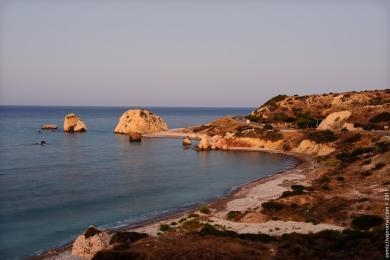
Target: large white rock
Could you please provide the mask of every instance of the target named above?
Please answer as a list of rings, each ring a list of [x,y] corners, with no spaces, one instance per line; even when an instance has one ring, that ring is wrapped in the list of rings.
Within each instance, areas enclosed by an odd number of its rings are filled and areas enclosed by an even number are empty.
[[[346,120],[351,116],[351,112],[347,110],[343,111],[341,111],[332,113],[327,116],[320,124],[317,128],[321,130],[332,129],[341,129],[345,127],[349,130],[352,130],[351,127],[353,128],[354,127],[350,124],[346,123]]]
[[[85,122],[80,119],[79,117],[72,113],[65,116],[64,121],[64,131],[67,132],[83,132],[87,131],[87,128]]]
[[[132,109],[127,111],[121,116],[117,125],[114,130],[115,133],[126,134],[130,133],[135,132],[142,134],[152,133],[164,131],[168,131],[168,126],[166,122],[162,118],[155,114],[147,110],[136,109]]]
[[[304,140],[303,140],[295,150],[295,151],[299,153],[303,153],[315,155],[324,156],[331,153],[336,150],[334,148],[329,146],[325,144],[318,144],[313,141],[306,139]]]
[[[88,259],[92,259],[95,254],[99,251],[104,249],[108,247],[111,239],[111,235],[107,232],[101,232],[94,228],[95,227],[90,227],[85,233],[80,235],[74,242],[72,248],[72,255],[75,256],[82,257]]]

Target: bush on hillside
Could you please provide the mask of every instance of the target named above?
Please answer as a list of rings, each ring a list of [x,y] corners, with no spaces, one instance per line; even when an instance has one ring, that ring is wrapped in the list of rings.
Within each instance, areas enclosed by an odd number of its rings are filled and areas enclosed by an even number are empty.
[[[360,229],[367,230],[373,227],[377,227],[382,225],[383,221],[383,218],[379,216],[373,215],[362,215],[354,218],[353,217],[352,224],[353,226]]]
[[[316,142],[317,143],[326,143],[335,141],[338,138],[336,134],[333,132],[329,130],[323,130],[321,131],[317,131],[308,133],[306,136],[309,139]]]

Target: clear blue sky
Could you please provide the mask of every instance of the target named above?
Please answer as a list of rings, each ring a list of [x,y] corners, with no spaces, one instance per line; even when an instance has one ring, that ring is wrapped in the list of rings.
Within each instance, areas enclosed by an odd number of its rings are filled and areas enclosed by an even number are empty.
[[[3,0],[0,9],[0,104],[31,105],[96,105],[141,106],[257,106],[267,99],[280,93],[295,94],[390,88],[390,1],[385,0],[293,1],[197,0],[169,1],[75,1]]]

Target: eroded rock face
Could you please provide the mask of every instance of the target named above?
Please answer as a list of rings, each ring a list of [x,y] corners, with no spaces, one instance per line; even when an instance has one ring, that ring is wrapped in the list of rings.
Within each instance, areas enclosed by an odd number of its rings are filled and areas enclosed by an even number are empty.
[[[109,246],[112,235],[107,232],[103,232],[93,227],[89,227],[85,233],[80,235],[74,242],[72,248],[72,255],[86,258],[87,259],[92,259],[97,252],[106,248]]]
[[[328,129],[332,130],[346,128],[349,130],[353,130],[353,125],[345,122],[350,117],[352,113],[350,111],[344,110],[346,111],[341,111],[332,113],[327,116],[320,124],[318,127],[319,130],[324,130]]]
[[[154,133],[168,130],[168,126],[162,118],[155,114],[147,110],[133,109],[134,110],[129,110],[124,113],[120,118],[118,123],[114,130],[115,133],[125,134],[129,134],[135,132],[142,134]]]
[[[64,119],[64,131],[67,132],[83,132],[87,131],[87,128],[85,122],[80,119],[79,117],[72,113],[73,114],[68,114]]]

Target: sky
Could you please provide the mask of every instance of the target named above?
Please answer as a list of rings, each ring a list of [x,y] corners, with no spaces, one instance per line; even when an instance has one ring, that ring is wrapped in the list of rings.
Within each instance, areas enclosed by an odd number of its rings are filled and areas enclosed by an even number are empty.
[[[289,0],[256,1],[246,0],[196,0],[170,0],[88,1],[0,0],[0,105],[145,106],[256,107],[277,94],[304,94],[390,88],[390,0],[333,0],[323,1]]]

